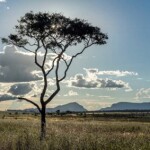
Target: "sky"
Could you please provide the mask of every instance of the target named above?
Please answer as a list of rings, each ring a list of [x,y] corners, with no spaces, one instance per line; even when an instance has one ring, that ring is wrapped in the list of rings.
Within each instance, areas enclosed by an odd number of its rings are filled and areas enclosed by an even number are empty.
[[[26,13],[30,11],[37,12],[62,13],[65,17],[85,19],[93,25],[100,27],[102,32],[107,34],[109,38],[107,44],[100,46],[93,46],[86,50],[84,54],[78,57],[73,63],[69,71],[66,80],[61,85],[61,91],[49,105],[48,103],[48,107],[53,107],[72,102],[76,102],[82,105],[89,110],[97,110],[109,106],[114,103],[121,102],[149,102],[150,98],[150,71],[149,67],[150,63],[149,61],[150,53],[150,18],[149,20],[150,12],[150,0],[127,0],[123,1],[117,0],[77,0],[75,1],[69,0],[0,0],[0,37],[7,37],[10,33],[14,33],[14,27],[17,23],[17,20]],[[42,78],[38,73],[37,69],[34,63],[33,56],[11,45],[5,45],[0,42],[0,110],[13,109],[19,109],[30,108],[33,106],[25,102],[18,102],[15,97],[20,95],[31,97],[32,100],[38,103],[38,94],[42,86]],[[54,85],[53,80],[49,77],[49,93],[53,92]]]

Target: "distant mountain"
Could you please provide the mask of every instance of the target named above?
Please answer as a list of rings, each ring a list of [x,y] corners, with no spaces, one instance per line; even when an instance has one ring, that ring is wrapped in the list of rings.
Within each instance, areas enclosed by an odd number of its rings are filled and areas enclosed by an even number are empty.
[[[55,111],[60,110],[60,112],[64,112],[69,111],[75,112],[86,111],[86,110],[83,106],[78,104],[79,103],[74,102],[73,103],[69,103],[64,105],[60,105],[54,108],[47,108],[47,112],[57,112]]]
[[[124,102],[120,102],[118,103],[112,104],[111,107],[102,108],[100,111],[109,111],[124,110],[150,110],[150,103],[146,102],[148,103],[136,103]]]
[[[57,112],[55,111],[60,110],[60,112],[64,112],[68,111],[75,112],[82,112],[87,111],[83,106],[78,104],[79,103],[73,102],[71,103],[69,103],[64,105],[60,105],[54,108],[48,108],[47,107],[46,112],[50,113],[53,112]],[[34,108],[30,109],[26,109],[23,111],[32,112],[38,112],[37,109],[32,109]]]

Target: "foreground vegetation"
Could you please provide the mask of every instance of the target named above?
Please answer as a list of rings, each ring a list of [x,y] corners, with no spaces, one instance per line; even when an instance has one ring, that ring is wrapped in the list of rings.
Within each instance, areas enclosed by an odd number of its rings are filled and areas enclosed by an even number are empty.
[[[130,119],[120,119],[92,117],[75,117],[71,116],[57,117],[47,117],[47,136],[45,141],[39,141],[39,134],[40,126],[39,116],[29,115],[12,115],[8,115],[0,114],[0,150],[150,150],[150,123],[147,121],[137,121]]]

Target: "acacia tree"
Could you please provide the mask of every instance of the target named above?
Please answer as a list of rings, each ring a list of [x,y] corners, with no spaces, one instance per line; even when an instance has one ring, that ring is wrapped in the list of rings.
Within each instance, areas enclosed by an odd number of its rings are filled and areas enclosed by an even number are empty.
[[[68,18],[60,14],[54,13],[52,14],[39,12],[39,13],[28,12],[22,17],[18,21],[18,25],[15,26],[16,34],[11,34],[6,38],[2,38],[2,43],[12,44],[23,49],[28,52],[32,53],[34,55],[34,59],[35,63],[41,72],[42,72],[44,84],[40,95],[39,102],[40,100],[40,105],[36,103],[32,100],[24,97],[18,97],[18,99],[27,101],[32,104],[37,108],[41,115],[41,138],[44,139],[46,132],[46,107],[48,103],[52,101],[53,98],[57,95],[60,90],[60,82],[64,80],[71,65],[74,59],[85,51],[85,50],[93,45],[99,45],[106,44],[106,40],[108,39],[107,35],[101,32],[100,28],[91,25],[87,21],[75,18],[75,19]],[[54,74],[55,78],[56,89],[47,97],[45,97],[46,92],[48,87],[48,79],[50,74]],[[69,61],[65,56],[69,48],[79,45],[80,51],[73,51],[72,56],[71,53]],[[47,61],[49,61],[48,57],[49,53],[54,53],[52,62],[51,60],[51,65],[47,66]],[[42,61],[38,61],[38,55],[41,50],[42,54]],[[63,71],[61,66],[63,62]],[[81,47],[82,44],[82,49]]]

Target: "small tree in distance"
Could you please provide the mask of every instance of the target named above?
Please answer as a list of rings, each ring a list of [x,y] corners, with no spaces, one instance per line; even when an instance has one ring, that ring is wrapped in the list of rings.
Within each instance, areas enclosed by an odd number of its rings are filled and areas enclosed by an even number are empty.
[[[40,106],[32,100],[28,99],[24,97],[18,97],[18,99],[27,101],[35,106],[39,111],[41,115],[41,139],[44,139],[46,134],[46,107],[48,103],[52,101],[53,98],[57,95],[60,90],[60,82],[64,80],[71,65],[74,59],[78,56],[82,54],[85,50],[93,45],[101,45],[106,44],[106,40],[108,39],[107,35],[101,32],[100,28],[90,25],[87,21],[75,18],[76,19],[67,18],[61,14],[53,13],[53,14],[38,12],[40,13],[33,13],[32,11],[26,14],[18,21],[19,25],[15,26],[16,34],[10,34],[8,38],[2,38],[2,43],[12,44],[25,50],[33,54],[35,63],[41,71],[43,76],[43,80],[44,84],[40,96],[39,100],[40,102]],[[48,87],[48,79],[50,74],[54,74],[55,78],[56,89],[47,97],[45,97],[46,92]],[[65,57],[67,52],[68,52],[68,48],[79,45],[82,44],[82,48],[75,53],[75,50],[73,50],[72,55],[69,52],[69,59]],[[49,53],[54,54],[51,63],[51,65],[47,65],[49,60]],[[43,53],[42,57],[42,61],[39,61],[38,56],[39,52]],[[61,66],[63,62],[63,68]]]

